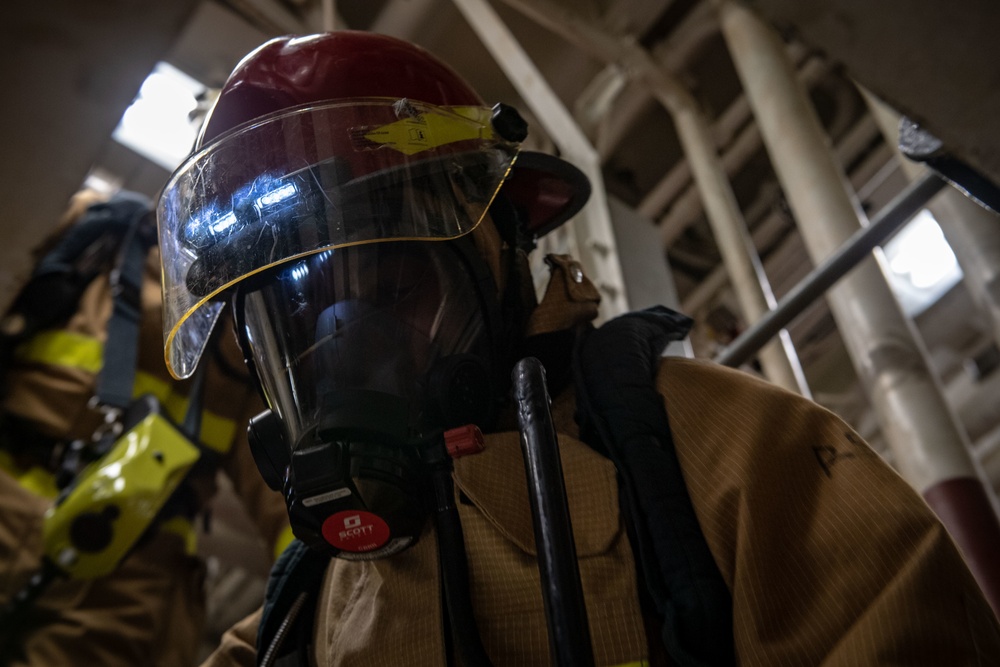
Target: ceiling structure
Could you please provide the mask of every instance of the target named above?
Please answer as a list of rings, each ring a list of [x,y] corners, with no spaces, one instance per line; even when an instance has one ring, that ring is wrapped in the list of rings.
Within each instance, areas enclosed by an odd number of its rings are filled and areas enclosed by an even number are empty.
[[[691,342],[695,355],[710,358],[749,324],[741,313],[669,110],[652,97],[634,62],[602,58],[609,44],[640,48],[691,95],[709,121],[713,141],[774,292],[780,299],[812,268],[721,33],[716,8],[710,0],[493,0],[491,5],[594,147],[607,192],[614,205],[648,221],[676,291],[679,308],[697,319]],[[781,28],[800,81],[808,90],[833,149],[865,210],[874,213],[906,185],[894,147],[886,142],[857,85],[858,81],[931,129],[972,166],[1000,182],[1000,69],[976,63],[995,63],[998,10],[985,0],[968,0],[968,12],[951,3],[919,2],[923,15],[908,2],[875,3],[847,0],[826,3],[761,0],[750,3]],[[126,12],[127,2],[62,3],[64,25],[35,12],[7,25],[12,32],[29,26],[50,43],[63,32],[77,39],[95,24],[110,27],[101,34],[111,42],[127,31],[140,35],[112,53],[86,46],[80,50],[94,67],[119,59],[132,65],[115,69],[115,82],[67,77],[63,87],[75,91],[63,108],[102,104],[106,112],[86,129],[51,114],[29,122],[57,127],[73,157],[45,185],[59,196],[5,216],[2,229],[15,247],[7,249],[8,267],[18,265],[89,169],[98,168],[126,187],[155,195],[169,173],[110,139],[110,130],[156,60],[165,60],[210,88],[218,88],[242,55],[273,35],[319,31],[330,22],[332,4],[314,0],[206,0],[182,3],[148,20]],[[1000,395],[1000,374],[991,372],[992,326],[976,309],[968,291],[960,283],[915,319],[948,398],[979,450],[994,486],[1000,479],[1000,411],[990,397]],[[554,153],[557,143],[451,0],[341,0],[335,7],[335,27],[376,31],[414,41],[453,65],[490,104],[501,101],[518,107],[532,126],[527,146]],[[819,299],[788,327],[815,399],[844,417],[878,448],[880,431],[825,300]],[[207,550],[228,559],[245,517],[224,498],[220,503],[223,535],[207,536]],[[36,137],[28,141],[13,136],[5,145],[50,159],[60,150]],[[233,592],[253,590],[220,576],[216,581],[220,597],[231,602]],[[243,570],[259,575],[263,560],[243,547]],[[6,89],[32,90],[29,75],[40,79],[38,64]],[[18,217],[43,214],[30,233],[18,230]],[[23,47],[50,55],[54,69],[60,53],[38,45]],[[631,249],[619,257],[623,265],[637,260]],[[565,28],[578,21],[585,38]],[[37,182],[46,164],[31,164]],[[16,271],[8,268],[5,284],[16,283]],[[29,103],[18,114],[38,116]],[[90,5],[91,14],[82,17],[78,5]]]

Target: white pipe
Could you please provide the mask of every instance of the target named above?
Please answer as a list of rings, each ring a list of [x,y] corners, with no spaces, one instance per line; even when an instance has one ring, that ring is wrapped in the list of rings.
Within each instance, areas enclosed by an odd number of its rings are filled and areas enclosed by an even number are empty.
[[[493,8],[486,0],[452,0],[516,88],[521,96],[565,157],[583,171],[591,181],[593,191],[590,200],[573,222],[581,254],[579,258],[585,270],[602,292],[601,317],[606,319],[628,311],[628,304],[624,281],[610,220],[598,154],[566,108]]]
[[[679,72],[685,70],[702,54],[713,37],[718,34],[718,26],[710,6],[700,3],[687,13],[668,38],[653,46],[653,57],[658,64],[671,72]],[[648,91],[640,87],[634,87],[621,97],[602,132],[598,146],[602,162],[606,161],[621,143],[628,132],[642,114],[653,105],[653,101]]]
[[[990,323],[994,339],[1000,343],[1000,215],[981,206],[954,188],[947,188],[928,207],[936,218],[964,274],[963,280],[974,300],[978,309],[986,315]],[[902,156],[898,150],[898,131],[900,115],[868,91],[861,89],[862,93],[887,142],[893,149],[908,179],[913,180],[925,172],[927,168]]]
[[[840,331],[862,379],[867,384],[886,439],[894,453],[900,471],[920,492],[950,477],[981,477],[971,456],[967,437],[956,421],[926,360],[922,344],[912,333],[875,261],[867,260],[827,295]],[[719,4],[722,29],[774,166],[814,264],[829,256],[853,234],[864,216],[849,190],[842,170],[830,152],[829,143],[805,91],[799,86],[784,47],[775,33],[748,10],[730,1]]]
[[[718,118],[711,129],[716,146],[724,147],[722,159],[727,174],[735,175],[761,146],[759,131],[754,123],[746,124],[752,115],[745,95],[740,95]],[[691,214],[696,219],[702,212],[695,188],[688,188],[691,178],[690,167],[683,158],[649,191],[639,204],[639,210],[648,217],[656,217],[670,205],[672,215],[675,209],[697,207]],[[815,85],[829,70],[829,65],[818,59],[812,59],[805,64],[799,74],[800,80],[808,87]]]
[[[332,32],[337,29],[337,20],[335,0],[322,0],[322,14],[323,32]]]
[[[775,300],[730,185],[715,149],[708,121],[689,91],[654,61],[648,52],[633,40],[615,36],[577,14],[547,0],[506,0],[510,5],[603,60],[607,64],[616,64],[648,87],[652,95],[671,113],[681,143],[708,214],[708,218],[745,318],[749,322],[755,322],[774,306]],[[809,395],[808,386],[787,332],[782,332],[777,339],[761,350],[760,359],[769,380],[787,389]]]
[[[713,145],[707,121],[691,100],[691,104],[672,112],[675,125],[706,209],[707,216],[729,277],[747,322],[754,323],[776,306],[776,301],[734,194]],[[767,379],[785,388],[810,397],[808,385],[787,331],[782,330],[776,339],[760,350],[759,357]]]

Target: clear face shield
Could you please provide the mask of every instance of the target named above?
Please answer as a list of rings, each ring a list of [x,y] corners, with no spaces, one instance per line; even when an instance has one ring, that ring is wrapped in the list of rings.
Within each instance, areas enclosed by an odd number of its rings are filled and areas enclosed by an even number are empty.
[[[239,127],[191,157],[169,180],[157,208],[163,269],[165,357],[171,373],[178,378],[191,376],[224,302],[216,297],[246,278],[312,254],[353,246],[404,240],[444,241],[466,235],[478,225],[514,163],[518,145],[495,136],[490,121],[492,110],[480,107],[437,107],[407,100],[363,99],[287,110]]]

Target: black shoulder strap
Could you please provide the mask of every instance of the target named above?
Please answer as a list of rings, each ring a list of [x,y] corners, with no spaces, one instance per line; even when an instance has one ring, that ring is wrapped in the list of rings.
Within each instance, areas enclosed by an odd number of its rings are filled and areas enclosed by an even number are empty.
[[[690,329],[692,320],[662,306],[622,316],[583,334],[578,343],[576,365],[577,415],[583,439],[613,460],[620,474],[622,506],[631,521],[633,544],[648,591],[664,621],[661,635],[668,652],[677,665],[734,665],[731,597],[700,529],[683,477],[674,447],[664,401],[654,382],[664,349],[670,341],[682,339]]]
[[[128,226],[118,252],[118,256],[110,277],[113,301],[112,313],[107,324],[107,335],[102,368],[97,381],[96,398],[100,404],[123,409],[131,402],[137,363],[139,333],[142,310],[141,296],[144,268],[147,255],[155,239],[149,233],[152,210],[148,203],[144,205],[132,199],[120,199],[119,204],[120,214],[127,220]]]
[[[5,376],[16,347],[43,330],[57,326],[64,322],[76,311],[83,292],[98,274],[107,269],[126,236],[139,218],[152,210],[149,200],[139,194],[122,191],[109,201],[91,205],[78,222],[68,229],[38,262],[28,281],[21,289],[11,307],[0,323],[0,379]]]
[[[291,542],[272,567],[267,586],[261,619],[258,629],[257,644],[258,650],[257,665],[265,667],[307,667],[309,663],[309,651],[318,595],[330,557],[308,547],[298,539]]]

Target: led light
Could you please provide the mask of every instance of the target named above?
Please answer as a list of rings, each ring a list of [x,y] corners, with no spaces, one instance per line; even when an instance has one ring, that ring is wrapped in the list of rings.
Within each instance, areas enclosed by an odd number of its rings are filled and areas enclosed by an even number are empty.
[[[219,233],[236,224],[237,220],[233,212],[230,211],[212,225],[211,230],[215,233]]]
[[[296,195],[298,191],[294,184],[288,183],[280,187],[259,197],[256,201],[256,207],[261,208],[277,204],[290,198]]]

